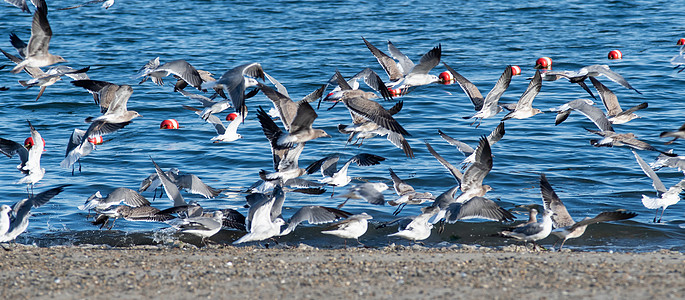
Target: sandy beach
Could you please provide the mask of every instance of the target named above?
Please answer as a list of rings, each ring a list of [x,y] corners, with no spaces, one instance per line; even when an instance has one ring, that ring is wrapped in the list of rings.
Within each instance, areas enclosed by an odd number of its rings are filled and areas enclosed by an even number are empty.
[[[409,247],[393,245],[376,249],[355,248],[339,249],[319,249],[304,245],[286,249],[271,249],[217,245],[199,249],[191,245],[115,248],[103,246],[61,246],[45,248],[20,245],[11,245],[11,251],[0,251],[0,294],[3,299],[104,299],[205,299],[268,298],[283,299],[360,298],[387,299],[394,298],[445,299],[483,297],[494,299],[550,299],[579,297],[601,299],[681,299],[685,294],[685,255],[679,252],[663,251],[644,253],[626,253],[553,251],[535,252],[521,246],[494,248],[467,246],[455,246],[447,248],[429,248],[416,245]]]

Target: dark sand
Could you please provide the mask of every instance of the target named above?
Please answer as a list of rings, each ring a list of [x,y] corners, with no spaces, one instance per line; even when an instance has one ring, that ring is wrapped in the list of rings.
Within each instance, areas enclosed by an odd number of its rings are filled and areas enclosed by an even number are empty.
[[[51,247],[45,248],[12,244],[11,251],[0,250],[0,298],[5,299],[34,299],[38,298],[61,299],[205,299],[353,298],[451,299],[458,298],[520,299],[598,298],[603,299],[685,299],[685,255],[679,252],[665,251],[643,253],[571,252],[534,252],[520,246],[509,246],[497,249],[468,246],[437,248],[390,246],[378,249],[351,248],[347,249],[318,249],[303,245],[289,249],[270,249],[216,245],[200,249],[184,244],[179,246],[116,248],[97,246]]]

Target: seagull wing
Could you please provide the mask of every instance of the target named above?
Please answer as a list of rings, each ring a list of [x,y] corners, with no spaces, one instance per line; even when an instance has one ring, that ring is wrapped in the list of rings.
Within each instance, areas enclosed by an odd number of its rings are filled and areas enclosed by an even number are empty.
[[[575,222],[570,215],[567,210],[565,206],[561,200],[557,195],[548,181],[545,174],[541,174],[540,181],[540,186],[542,198],[546,209],[550,209],[555,214],[551,217],[554,223],[554,227],[557,228],[565,227],[573,225]]]

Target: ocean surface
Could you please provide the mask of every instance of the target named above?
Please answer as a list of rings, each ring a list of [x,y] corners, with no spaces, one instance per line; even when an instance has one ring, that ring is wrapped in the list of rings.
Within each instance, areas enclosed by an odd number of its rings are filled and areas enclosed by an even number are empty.
[[[87,129],[86,117],[100,114],[89,93],[70,84],[68,78],[53,84],[37,102],[38,88],[23,88],[16,82],[29,76],[0,71],[0,85],[11,89],[0,92],[0,137],[20,142],[29,136],[28,119],[47,141],[41,164],[48,173],[35,187],[36,193],[64,184],[71,185],[44,206],[34,209],[28,230],[16,240],[24,244],[53,245],[104,244],[116,246],[169,243],[179,239],[197,244],[200,238],[176,233],[163,223],[116,221],[112,230],[100,230],[78,206],[98,190],[104,195],[119,187],[138,188],[142,180],[155,171],[150,156],[165,170],[175,167],[227,192],[211,200],[184,192],[186,200],[196,199],[206,209],[234,208],[247,215],[244,190],[258,180],[258,170],[272,168],[270,148],[255,115],[258,106],[268,109],[272,104],[262,93],[246,101],[251,111],[239,131],[243,138],[232,143],[212,143],[214,128],[181,105],[200,106],[197,102],[174,92],[171,76],[162,87],[135,77],[138,69],[156,56],[163,62],[181,59],[219,76],[233,67],[250,62],[260,62],[265,71],[285,85],[293,99],[299,99],[325,83],[337,69],[348,77],[369,66],[384,79],[388,78],[362,41],[362,36],[386,53],[388,39],[414,61],[434,46],[442,45],[442,60],[478,86],[485,96],[507,65],[520,65],[523,74],[515,76],[500,102],[515,103],[528,85],[537,57],[552,57],[554,70],[576,70],[586,65],[606,64],[626,78],[642,95],[603,78],[598,78],[616,94],[624,109],[646,101],[650,107],[637,112],[642,118],[614,127],[619,132],[631,132],[658,148],[680,153],[685,150],[682,140],[666,147],[658,133],[679,128],[685,120],[685,73],[678,73],[668,61],[679,52],[675,42],[685,35],[680,1],[511,1],[438,1],[427,4],[411,1],[225,1],[179,0],[157,1],[119,0],[107,11],[96,4],[69,10],[56,10],[81,3],[77,1],[48,1],[52,38],[49,52],[63,56],[73,68],[90,66],[89,77],[135,88],[127,107],[143,115],[118,132],[104,137],[109,140],[81,160],[82,172],[59,168],[73,128]],[[584,129],[596,126],[577,112],[561,125],[554,126],[554,113],[544,113],[528,119],[505,121],[506,136],[492,147],[495,165],[484,181],[495,189],[486,195],[501,206],[514,211],[519,223],[528,217],[517,205],[542,203],[539,186],[540,173],[544,173],[576,221],[609,210],[624,209],[640,214],[631,220],[594,225],[580,238],[567,241],[567,248],[594,251],[651,251],[659,249],[685,250],[685,201],[666,208],[662,223],[651,223],[655,212],[642,206],[641,195],[656,196],[651,180],[643,174],[629,148],[594,148],[588,141],[598,137]],[[464,156],[438,136],[437,129],[476,147],[479,138],[495,128],[505,113],[484,120],[478,129],[462,117],[473,115],[473,105],[458,85],[432,85],[420,87],[403,97],[404,109],[394,117],[412,134],[408,138],[416,157],[412,160],[382,137],[366,140],[361,147],[346,145],[346,136],[337,132],[337,125],[352,123],[348,111],[342,104],[330,110],[323,104],[314,125],[333,136],[308,142],[299,162],[301,167],[335,152],[344,159],[361,152],[380,154],[387,159],[379,165],[367,167],[350,166],[350,176],[391,184],[389,167],[418,191],[438,195],[455,184],[453,177],[426,150],[424,140],[455,165]],[[447,225],[442,234],[435,229],[425,245],[464,244],[490,246],[508,245],[516,241],[495,236],[504,224],[480,219]],[[545,111],[574,99],[590,97],[580,86],[562,80],[544,83],[533,105]],[[26,41],[30,35],[31,16],[3,2],[0,6],[0,48],[15,54],[7,37],[13,32]],[[0,157],[1,204],[11,204],[26,197],[26,185],[14,183],[23,176],[16,169],[18,158]],[[342,247],[343,239],[319,233],[325,225],[302,224],[291,235],[278,238],[278,242],[326,247]],[[345,199],[331,196],[331,189],[322,195],[287,194],[283,215],[287,219],[302,205],[336,206]],[[368,212],[376,223],[392,220],[395,206],[373,206],[359,200],[350,200],[344,209],[353,213]],[[388,237],[397,227],[371,228],[359,241],[372,246],[411,243],[403,239]],[[668,188],[682,179],[682,172],[665,168],[657,172]],[[224,229],[212,240],[229,244],[245,233]],[[183,126],[177,130],[159,130],[162,120],[174,118]],[[419,215],[421,206],[407,206],[399,216]],[[164,197],[151,202],[157,208],[171,207],[171,201]],[[607,60],[608,51],[621,49],[623,60]],[[639,151],[644,160],[652,163],[658,152]],[[442,63],[430,72],[436,75],[446,70]],[[387,201],[396,198],[393,189],[384,192]],[[551,246],[557,239],[551,236],[540,243]],[[305,178],[319,180],[319,172]],[[142,194],[152,201],[152,191]],[[381,102],[387,109],[394,103]],[[335,189],[340,195],[347,187]]]

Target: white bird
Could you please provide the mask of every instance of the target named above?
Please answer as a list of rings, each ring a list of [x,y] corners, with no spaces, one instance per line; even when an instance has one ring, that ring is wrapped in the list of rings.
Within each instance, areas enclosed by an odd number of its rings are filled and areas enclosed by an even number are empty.
[[[418,216],[410,217],[411,221],[405,226],[401,226],[404,224],[400,224],[399,231],[387,236],[396,236],[411,240],[415,242],[416,241],[424,240],[430,237],[433,224],[429,223],[429,219],[437,213],[439,209],[436,207],[429,206],[421,208],[422,213]],[[407,220],[407,218],[403,218],[403,220]],[[391,224],[396,221],[394,221],[389,223]]]
[[[537,247],[536,241],[543,239],[549,236],[552,231],[553,227],[552,216],[554,212],[548,209],[543,211],[542,221],[533,223],[520,227],[513,228],[511,231],[503,231],[499,233],[505,237],[509,237],[526,242],[530,241]]]
[[[359,84],[358,80],[363,79],[365,84],[381,95],[385,99],[392,99],[392,95],[383,81],[371,68],[365,68],[346,81],[353,91],[359,89]],[[337,75],[334,74],[329,81],[328,84],[334,84],[337,86],[323,98],[319,102],[319,106],[321,101],[338,101],[343,97],[343,91],[341,86],[337,85]]]
[[[80,158],[84,157],[90,154],[96,147],[97,140],[94,138],[88,139],[88,143],[83,143],[83,141],[86,131],[79,129],[75,129],[72,133],[68,142],[65,157],[60,163],[60,167],[67,168],[72,167],[72,176],[74,172],[74,165],[78,160],[79,164],[79,171],[81,171]]]
[[[633,87],[619,74],[610,69],[609,65],[591,65],[583,67],[577,71],[548,71],[544,73],[545,77],[557,78],[562,77],[568,78],[572,82],[581,83],[588,77],[593,77],[604,76],[628,89],[632,89],[639,94],[642,94]],[[586,85],[584,87],[588,92],[589,90]]]
[[[204,120],[207,120],[210,115],[219,113],[231,107],[231,103],[229,100],[215,101],[209,98],[202,95],[191,93],[181,89],[179,91],[182,95],[191,99],[197,100],[202,104],[204,109],[199,113],[195,112]]]
[[[613,124],[622,124],[639,117],[634,112],[648,107],[648,103],[644,102],[624,111],[621,107],[615,94],[610,89],[605,86],[594,77],[590,77],[590,80],[597,91],[607,111],[608,120]]]
[[[157,85],[163,85],[163,77],[171,75],[184,81],[197,89],[202,90],[201,85],[203,81],[198,70],[185,60],[178,60],[170,61],[160,65],[159,57],[151,60],[138,71],[137,78],[143,77],[139,84],[141,84],[149,78]]]
[[[391,82],[389,85],[391,89],[399,90],[401,94],[406,94],[409,88],[424,85],[440,82],[440,79],[436,76],[428,73],[439,64],[441,56],[441,44],[435,47],[421,57],[419,64],[416,65],[388,40],[388,48],[392,56],[400,62],[396,63],[391,57],[384,53],[374,46],[364,38],[362,37],[363,41],[381,65],[388,75]]]
[[[217,88],[221,88],[228,93],[236,112],[240,112],[245,104],[245,90],[249,87],[256,86],[258,82],[256,79],[264,80],[264,71],[259,63],[248,63],[236,67],[224,73],[218,80],[214,81],[203,82],[201,85],[201,89]]]
[[[540,182],[542,198],[545,206],[545,210],[550,210],[554,213],[552,217],[553,225],[554,229],[551,233],[563,240],[558,250],[561,250],[566,240],[579,237],[583,235],[588,225],[596,223],[628,219],[637,216],[636,213],[617,211],[605,211],[592,218],[588,217],[578,222],[574,221],[568,212],[565,206],[561,200],[556,194],[547,180],[545,174],[541,174]]]
[[[649,209],[655,209],[656,213],[653,222],[656,222],[660,223],[664,212],[667,207],[675,204],[680,201],[680,194],[685,188],[685,179],[683,179],[667,190],[663,183],[651,167],[634,151],[632,151],[640,167],[647,176],[652,180],[652,184],[657,192],[657,198],[652,198],[642,194],[642,202],[645,207]],[[657,217],[659,208],[662,209],[661,215],[657,221]]]
[[[327,223],[346,218],[352,215],[351,213],[334,208],[315,205],[310,205],[308,206],[304,206],[297,210],[289,220],[287,228],[277,235],[282,236],[286,235],[290,233],[302,222],[306,221],[310,224],[320,224]]]
[[[365,234],[368,229],[368,220],[372,219],[372,216],[368,215],[367,213],[363,212],[363,213],[350,216],[346,219],[340,221],[328,227],[327,230],[322,231],[323,234],[328,234],[337,236],[344,239],[355,239],[359,244],[359,237],[364,234]]]
[[[86,137],[82,143],[86,142],[88,138],[109,134],[115,132],[131,123],[134,118],[142,116],[138,112],[127,109],[127,103],[133,92],[132,86],[126,85],[118,85],[104,81],[86,80],[77,80],[71,82],[76,86],[82,87],[93,93],[95,102],[99,104],[102,115],[98,117],[90,117],[86,118],[86,122],[92,122],[84,136]]]
[[[340,195],[337,197],[344,197],[347,199],[336,207],[339,209],[341,208],[346,204],[349,199],[363,199],[369,203],[375,205],[384,205],[385,201],[383,191],[387,190],[388,188],[387,184],[380,182],[364,182],[366,183],[358,184],[354,185],[349,188],[346,194]]]
[[[532,103],[534,99],[540,91],[542,83],[540,72],[541,71],[537,70],[534,76],[531,80],[527,88],[521,96],[515,107],[515,109],[503,117],[502,121],[507,120],[512,118],[519,119],[523,119],[531,117],[542,112],[540,109],[534,108],[532,107]]]
[[[353,179],[347,175],[350,164],[354,162],[359,166],[368,166],[380,164],[380,162],[385,160],[385,158],[380,156],[367,153],[361,153],[351,157],[338,171],[337,166],[340,157],[336,154],[328,156],[309,165],[306,169],[308,174],[312,174],[318,170],[320,170],[323,177],[319,182],[335,187],[339,187],[346,186]]]
[[[5,233],[0,234],[0,243],[14,240],[27,229],[29,222],[30,211],[32,207],[40,207],[46,203],[55,196],[63,191],[63,190],[67,185],[61,185],[63,186],[56,187],[40,193],[34,196],[30,196],[26,199],[21,200],[15,203],[12,207],[12,211],[9,217],[10,222],[8,229]],[[0,216],[0,222],[5,222],[4,216]]]
[[[479,218],[502,222],[511,221],[516,218],[510,212],[502,208],[492,200],[480,196],[476,196],[466,199],[469,196],[462,196],[463,199],[455,198],[456,193],[460,190],[462,180],[465,178],[465,174],[461,174],[459,170],[437,153],[428,142],[425,142],[426,146],[429,151],[452,175],[459,185],[453,187],[439,195],[431,206],[437,207],[439,210],[430,222],[434,224],[445,218],[448,223],[454,223],[463,219]],[[473,176],[473,174],[469,174],[467,177]]]
[[[81,210],[105,210],[110,208],[110,207],[122,204],[122,203],[132,207],[138,207],[148,205],[151,203],[137,192],[131,189],[123,187],[118,187],[111,192],[105,197],[102,196],[99,190],[88,198],[83,205],[77,206]]]
[[[48,51],[50,41],[53,34],[47,18],[48,8],[45,0],[31,0],[36,6],[36,10],[33,16],[33,20],[31,30],[31,36],[28,44],[24,52],[25,56],[23,61],[18,64],[11,71],[11,73],[19,73],[26,67],[36,67],[38,68],[48,66],[60,62],[67,62],[64,58],[60,56],[51,54]]]
[[[464,119],[469,119],[474,118],[474,124],[477,120],[479,122],[476,127],[478,127],[483,119],[492,117],[502,111],[502,107],[497,103],[510,84],[512,76],[512,71],[511,66],[507,66],[497,82],[485,98],[482,95],[476,86],[445,63],[443,63],[469,98],[473,104],[474,108],[477,112],[473,115],[469,117],[464,117]]]
[[[44,141],[36,129],[32,126],[30,120],[28,122],[31,132],[31,137],[33,144],[28,150],[25,146],[13,141],[2,138],[0,138],[0,152],[1,152],[11,158],[13,155],[18,154],[21,163],[17,167],[25,176],[17,182],[18,184],[25,183],[27,184],[27,193],[31,187],[31,192],[28,194],[32,195],[33,186],[42,179],[45,173],[45,169],[41,167],[40,162],[42,154],[44,150]]]
[[[280,213],[271,213],[278,197],[274,196],[267,196],[253,204],[251,204],[249,209],[246,224],[249,232],[237,240],[232,243],[237,244],[253,241],[261,241],[278,235],[281,233],[280,226],[285,225],[285,221],[280,217]],[[280,211],[282,203],[280,200],[275,208]]]
[[[207,122],[210,124],[214,125],[215,129],[218,135],[210,139],[213,143],[226,142],[232,142],[242,138],[241,134],[237,133],[238,128],[243,122],[247,113],[246,106],[241,116],[235,113],[232,113],[227,116],[227,120],[231,122],[227,125],[229,126],[224,126],[223,122],[217,117],[212,113],[206,114],[206,120],[203,116],[206,112],[195,108],[187,106],[182,106],[186,109],[193,111]]]
[[[671,156],[664,154],[659,154],[654,162],[649,165],[654,171],[658,171],[660,169],[664,167],[677,168],[680,172],[685,172],[685,157],[681,156]],[[666,153],[673,154],[673,149],[669,149]]]
[[[220,210],[211,212],[209,216],[195,216],[184,218],[180,218],[172,219],[166,222],[168,224],[180,231],[198,236],[202,238],[202,242],[206,245],[206,239],[216,234],[221,230],[223,221],[223,212]]]
[[[410,204],[416,205],[421,204],[427,201],[432,201],[436,198],[429,192],[416,192],[414,188],[410,185],[405,182],[389,167],[389,171],[393,182],[393,187],[396,193],[399,197],[397,199],[389,201],[388,203],[393,206],[399,206],[393,214],[396,215],[407,205]]]

